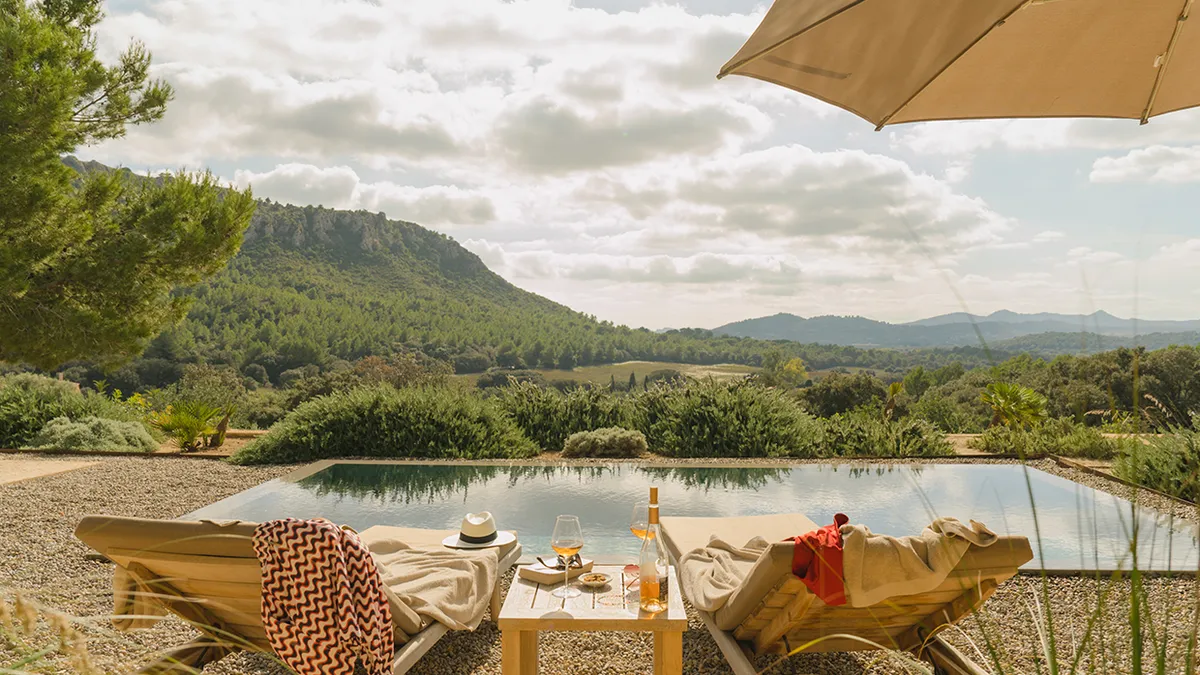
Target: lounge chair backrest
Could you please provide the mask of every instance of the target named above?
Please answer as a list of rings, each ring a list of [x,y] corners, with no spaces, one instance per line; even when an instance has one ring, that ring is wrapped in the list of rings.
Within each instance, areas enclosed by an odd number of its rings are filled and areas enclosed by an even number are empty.
[[[896,597],[870,607],[830,607],[810,592],[790,571],[792,543],[775,544],[756,564],[737,592],[715,617],[719,628],[732,631],[735,638],[754,644],[756,652],[787,651],[831,635],[850,634],[888,648],[906,650],[917,647],[938,629],[974,610],[993,593],[1000,583],[1015,575],[1019,566],[1033,559],[1030,544],[1025,537],[1003,537],[987,548],[972,546],[951,574],[939,587],[927,593]],[[810,647],[808,651],[849,651],[875,648],[865,643],[844,638],[830,638]]]
[[[88,515],[77,526],[76,536],[87,545],[106,556],[132,576],[170,610],[212,637],[242,648],[271,652],[261,621],[261,569],[253,548],[253,535],[256,524],[234,521],[227,523],[155,520]]]

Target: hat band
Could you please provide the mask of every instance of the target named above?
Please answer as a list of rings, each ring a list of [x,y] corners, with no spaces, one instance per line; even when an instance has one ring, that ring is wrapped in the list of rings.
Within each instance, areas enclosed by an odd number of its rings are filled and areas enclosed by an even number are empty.
[[[489,543],[495,540],[498,535],[497,531],[493,531],[487,535],[478,537],[468,535],[464,533],[460,532],[459,538],[463,542],[471,544],[482,544]]]

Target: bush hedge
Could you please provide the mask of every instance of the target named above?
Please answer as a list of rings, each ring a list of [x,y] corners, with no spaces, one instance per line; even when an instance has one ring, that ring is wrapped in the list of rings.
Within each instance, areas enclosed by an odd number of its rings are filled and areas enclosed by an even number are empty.
[[[1200,503],[1200,433],[1182,428],[1173,433],[1150,437],[1146,443],[1130,444],[1113,463],[1114,474],[1118,477],[1192,502]]]
[[[344,457],[468,459],[519,458],[536,455],[538,449],[499,407],[470,393],[448,387],[397,388],[384,384],[331,394],[302,404],[262,437],[235,453],[231,461],[240,464],[287,463]]]
[[[1119,440],[1106,437],[1096,428],[1080,425],[1067,418],[1046,421],[1028,430],[1005,427],[992,427],[970,442],[970,447],[993,453],[1026,456],[1051,454],[1069,457],[1099,459],[1111,459],[1117,456],[1122,444]]]
[[[106,452],[152,452],[158,448],[158,444],[142,424],[88,416],[77,421],[64,417],[56,418],[47,423],[29,444],[30,449],[50,451],[75,451],[80,450]]]
[[[680,387],[656,386],[636,398],[635,427],[644,433],[653,452],[672,457],[814,457],[819,453],[822,433],[821,423],[805,412],[782,391],[760,387],[748,381],[719,382],[712,379],[692,382]]]
[[[927,421],[907,417],[897,421],[885,421],[872,411],[856,411],[837,415],[825,421],[821,453],[823,457],[882,456],[897,457],[921,457],[944,456],[953,454],[952,447],[938,429]]]
[[[804,411],[798,402],[781,390],[761,387],[751,381],[700,381],[652,386],[648,391],[625,395],[602,389],[578,389],[565,394],[520,382],[487,398],[469,390],[446,388],[395,388],[385,385],[331,394],[305,403],[272,428],[271,433],[234,455],[238,463],[280,463],[339,457],[502,458],[531,456],[540,451],[564,451],[564,456],[636,456],[646,451],[672,457],[736,457],[939,456],[952,453],[949,445],[935,426],[920,420],[885,421],[874,411],[860,411],[818,420]]]
[[[569,458],[579,457],[600,458],[636,458],[649,450],[646,439],[642,432],[613,427],[591,431],[577,432],[568,437],[563,447],[562,456]]]
[[[96,393],[83,393],[72,383],[34,374],[18,374],[0,378],[0,448],[25,448],[51,420],[62,417],[79,420],[88,417],[93,417],[141,423],[141,412]]]
[[[574,433],[612,427],[629,427],[633,417],[634,399],[626,396],[615,395],[603,389],[574,389],[564,394],[549,388],[543,388],[529,382],[518,382],[501,390],[492,400],[511,417],[528,438],[546,451],[556,451],[562,448],[567,438]]]

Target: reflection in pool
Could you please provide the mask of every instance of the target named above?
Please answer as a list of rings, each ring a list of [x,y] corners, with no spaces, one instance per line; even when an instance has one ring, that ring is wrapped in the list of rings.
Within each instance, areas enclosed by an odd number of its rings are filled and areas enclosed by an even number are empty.
[[[807,465],[785,468],[640,466],[631,464],[579,467],[536,465],[437,465],[339,462],[294,481],[286,478],[274,480],[189,514],[186,518],[235,518],[256,521],[287,516],[306,518],[322,516],[361,530],[376,524],[453,529],[467,511],[490,510],[502,528],[517,530],[528,555],[548,553],[548,538],[556,516],[565,512],[580,516],[588,542],[585,551],[603,559],[633,558],[640,543],[627,529],[632,504],[645,499],[648,485],[659,485],[665,515],[715,516],[802,512],[819,524],[831,523],[834,512],[844,512],[879,533],[916,534],[937,515],[979,520],[1000,534],[1019,534],[1035,539],[1024,468],[1016,465]],[[1031,468],[1027,473],[1033,490],[1047,569],[1113,569],[1127,565],[1129,534],[1134,515],[1130,502]],[[1196,570],[1198,563],[1196,530],[1147,509],[1138,509],[1140,565],[1145,569]],[[1026,567],[1039,567],[1038,557]]]

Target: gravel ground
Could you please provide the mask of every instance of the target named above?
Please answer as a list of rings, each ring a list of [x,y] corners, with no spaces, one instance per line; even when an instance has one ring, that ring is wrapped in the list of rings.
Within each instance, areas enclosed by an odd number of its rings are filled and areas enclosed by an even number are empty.
[[[158,650],[187,641],[193,636],[184,624],[169,619],[149,630],[123,634],[110,630],[104,618],[111,609],[111,565],[84,560],[85,549],[71,534],[80,517],[89,513],[166,518],[175,517],[290,471],[295,467],[236,467],[213,461],[176,458],[106,458],[96,465],[71,472],[0,487],[0,510],[10,524],[0,532],[0,597],[21,589],[43,606],[79,617],[94,661],[105,672],[126,672]],[[1129,669],[1128,608],[1129,582],[1080,578],[1052,578],[1045,583],[1050,602],[1043,601],[1041,579],[1020,576],[1002,587],[980,612],[981,619],[969,619],[947,633],[948,639],[981,663],[991,663],[980,651],[988,641],[1000,645],[1003,673],[1039,673],[1039,629],[1046,619],[1036,618],[1038,606],[1050,606],[1061,653],[1074,655],[1090,617],[1103,615],[1090,647],[1084,649],[1083,672],[1126,673]],[[543,673],[645,673],[651,669],[650,636],[619,633],[551,633],[542,635],[541,657]],[[494,625],[486,622],[477,632],[449,634],[411,671],[416,674],[500,673],[500,641]],[[1147,579],[1154,624],[1160,634],[1167,625],[1168,659],[1181,659],[1187,639],[1194,632],[1198,585],[1191,578]],[[806,673],[920,673],[906,656],[862,653],[793,657],[769,671],[783,675]],[[698,619],[692,614],[684,642],[686,673],[730,673],[719,651]],[[260,655],[236,655],[209,667],[205,673],[283,674],[289,672]],[[1051,461],[1038,461],[1033,466],[1124,497],[1131,497],[1129,488],[1086,473],[1058,467]],[[1138,490],[1141,503],[1196,521],[1196,509]],[[36,672],[59,673],[76,672],[62,657]],[[0,667],[15,660],[15,654],[0,636]],[[1163,673],[1183,673],[1182,662],[1172,661]],[[44,626],[36,636],[43,644],[50,634]],[[689,462],[728,465],[735,461]],[[759,670],[770,665],[773,658],[759,662]],[[957,460],[966,464],[997,460]]]

